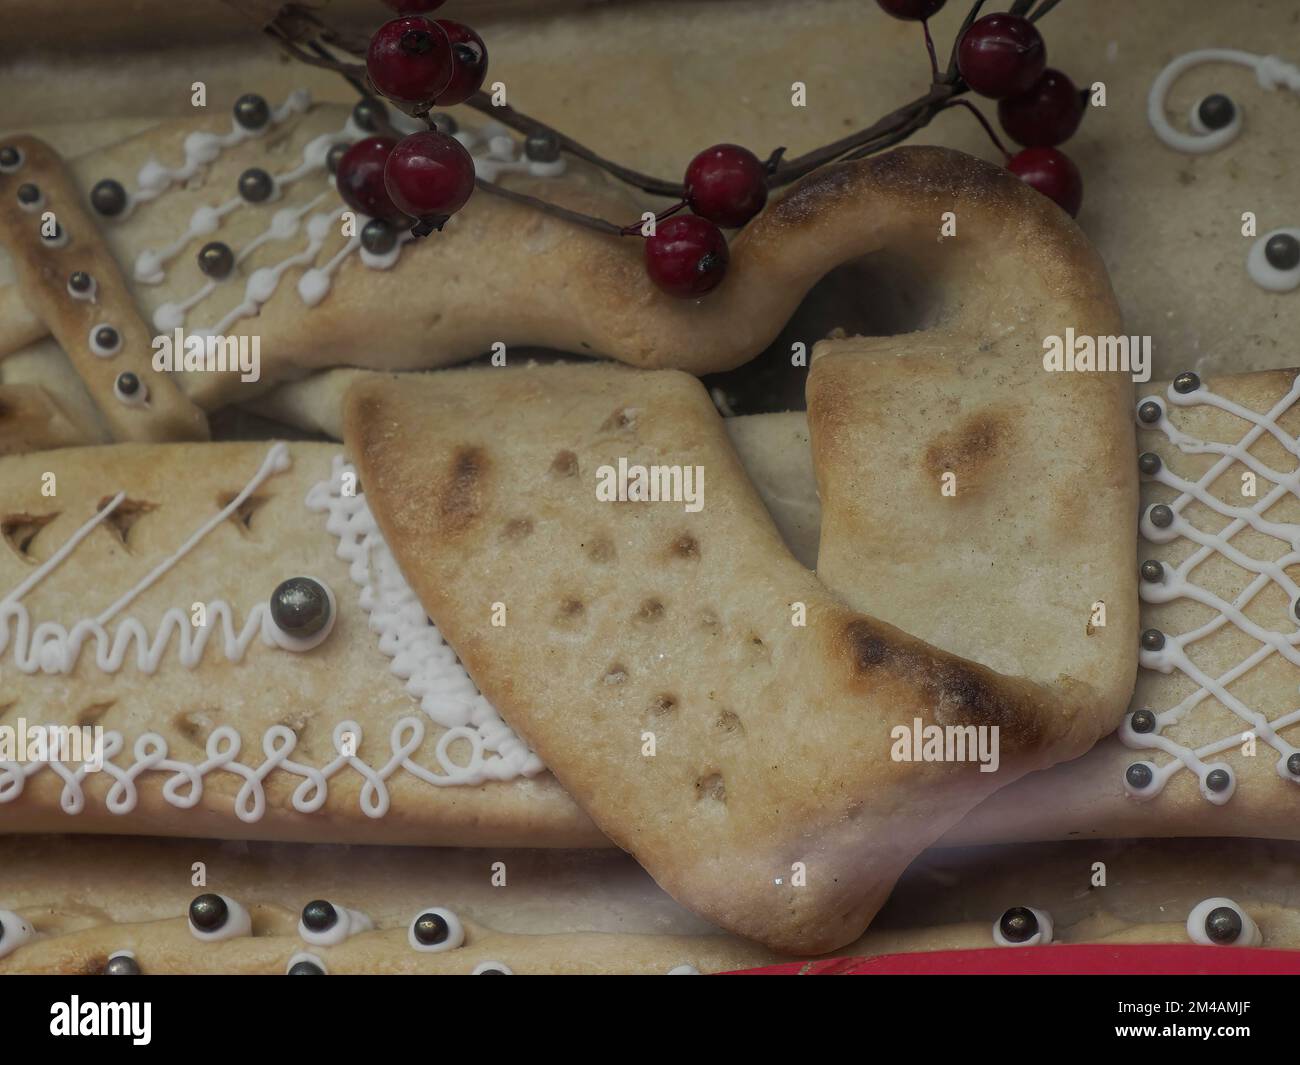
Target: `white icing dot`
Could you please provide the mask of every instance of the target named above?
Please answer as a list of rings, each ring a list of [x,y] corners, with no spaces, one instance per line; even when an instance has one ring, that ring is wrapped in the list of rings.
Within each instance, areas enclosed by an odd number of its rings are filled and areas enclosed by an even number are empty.
[[[513,970],[501,962],[493,961],[484,961],[477,964],[471,972],[472,975],[481,975],[490,972],[505,975],[514,975]]]
[[[121,333],[107,322],[100,322],[93,326],[88,335],[88,345],[94,355],[100,358],[108,358],[117,354],[122,349],[122,340]],[[106,342],[101,341],[99,334],[101,330],[106,331]]]
[[[210,931],[200,929],[187,917],[188,926],[192,935],[201,941],[212,942],[252,935],[251,918],[248,912],[240,903],[226,895],[222,894],[218,896],[226,903],[227,917],[225,922],[220,928]]]
[[[272,297],[278,284],[278,273],[272,268],[259,268],[249,278],[246,288],[246,293],[249,299],[259,304],[264,303]]]
[[[327,239],[331,232],[334,220],[332,215],[326,213],[314,215],[308,222],[307,227],[308,236],[311,240],[319,242]]]
[[[300,916],[298,931],[299,936],[307,943],[318,946],[335,946],[354,935],[373,930],[374,926],[372,919],[363,912],[347,908],[331,902],[336,915],[336,921],[330,928],[319,931],[308,928]]]
[[[412,920],[408,930],[408,942],[415,951],[433,953],[458,949],[464,942],[464,928],[456,915],[447,909],[439,907],[430,907],[420,911]],[[446,926],[446,936],[436,943],[423,943],[416,937],[416,926],[425,914],[432,914],[442,918]]]
[[[993,923],[993,939],[998,946],[1007,947],[1025,947],[1050,944],[1053,940],[1054,930],[1053,920],[1048,912],[1034,907],[1027,907],[1037,921],[1038,929],[1032,936],[1022,942],[1017,942],[1009,940],[1003,935],[1001,927],[1001,917]]]
[[[35,930],[30,923],[11,910],[0,909],[0,958],[5,957],[36,937]]]
[[[299,212],[296,208],[287,207],[276,211],[271,221],[270,232],[274,238],[283,240],[291,237],[297,232],[299,225]]]
[[[331,285],[330,275],[320,268],[313,268],[306,271],[299,280],[297,286],[300,297],[308,307],[313,307],[320,303],[329,292]]]
[[[1255,947],[1262,945],[1263,938],[1259,928],[1250,916],[1233,900],[1223,897],[1213,897],[1202,901],[1193,908],[1188,917],[1186,926],[1189,937],[1193,942],[1203,946],[1222,946]],[[1208,934],[1205,926],[1210,913],[1221,908],[1234,910],[1241,919],[1242,929],[1238,937],[1231,943],[1216,943]]]
[[[512,161],[515,157],[515,141],[511,136],[507,135],[492,136],[488,142],[488,152],[494,158],[504,161]]]
[[[149,192],[158,192],[167,187],[171,182],[171,171],[155,159],[151,157],[141,168],[137,176],[137,184],[141,190]]]
[[[215,160],[220,153],[222,145],[219,137],[211,133],[203,131],[196,131],[189,134],[184,143],[184,148],[187,159],[200,164],[208,164]]]
[[[160,283],[164,278],[161,256],[157,252],[146,249],[138,254],[134,266],[134,275],[137,281],[155,284]]]
[[[1288,292],[1300,287],[1300,265],[1287,269],[1279,269],[1269,262],[1266,253],[1266,247],[1270,239],[1279,235],[1288,235],[1300,241],[1300,228],[1291,228],[1287,227],[1273,230],[1261,236],[1253,243],[1247,256],[1247,271],[1252,280],[1261,287],[1271,292]]]
[[[160,332],[171,332],[183,325],[185,318],[185,311],[179,304],[169,302],[159,306],[153,314],[153,323]]]
[[[286,974],[290,973],[295,966],[301,963],[307,963],[315,966],[320,969],[323,975],[329,975],[329,971],[324,962],[319,956],[309,952],[297,952],[290,958],[286,968]]]
[[[209,206],[201,206],[193,213],[190,223],[190,234],[194,236],[201,236],[211,234],[218,229],[220,222],[220,215],[216,208]]]

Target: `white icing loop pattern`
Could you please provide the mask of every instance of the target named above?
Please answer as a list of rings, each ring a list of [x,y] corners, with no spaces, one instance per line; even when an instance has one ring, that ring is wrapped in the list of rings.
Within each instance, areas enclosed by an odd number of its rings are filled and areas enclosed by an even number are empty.
[[[1189,154],[1204,154],[1217,151],[1233,141],[1240,132],[1242,124],[1239,111],[1224,128],[1209,130],[1201,126],[1193,113],[1192,122],[1194,133],[1185,133],[1174,128],[1165,116],[1166,98],[1174,82],[1187,71],[1202,64],[1221,63],[1244,66],[1254,71],[1259,85],[1266,90],[1284,88],[1300,93],[1300,68],[1275,56],[1261,56],[1240,50],[1211,48],[1186,53],[1175,58],[1158,74],[1149,91],[1147,111],[1149,122],[1157,136],[1169,147]]]
[[[1176,705],[1153,713],[1156,727],[1147,734],[1134,731],[1130,716],[1118,732],[1129,748],[1162,751],[1174,759],[1164,765],[1142,762],[1151,772],[1150,783],[1138,790],[1126,781],[1128,793],[1139,800],[1155,797],[1174,774],[1185,767],[1198,776],[1204,798],[1218,805],[1228,801],[1237,786],[1229,765],[1207,760],[1240,746],[1247,731],[1279,753],[1275,771],[1285,780],[1298,781],[1286,764],[1300,750],[1278,735],[1281,730],[1300,721],[1300,708],[1270,719],[1244,704],[1228,688],[1237,680],[1274,653],[1300,667],[1300,628],[1294,613],[1300,590],[1285,569],[1300,562],[1300,525],[1271,521],[1264,515],[1287,494],[1300,500],[1300,442],[1280,428],[1277,419],[1300,399],[1299,376],[1288,392],[1268,413],[1260,414],[1215,394],[1204,385],[1184,394],[1168,388],[1158,422],[1139,427],[1160,430],[1181,453],[1220,456],[1196,482],[1185,480],[1163,463],[1151,479],[1180,493],[1169,505],[1173,521],[1163,528],[1154,525],[1149,507],[1140,521],[1141,536],[1157,545],[1184,538],[1198,546],[1178,567],[1164,563],[1161,580],[1140,582],[1141,599],[1152,604],[1188,599],[1208,607],[1215,615],[1200,627],[1181,634],[1163,633],[1163,647],[1139,650],[1140,666],[1166,674],[1177,670],[1191,679],[1196,689]],[[1241,718],[1243,730],[1194,750],[1160,734],[1166,726],[1177,723],[1210,696]],[[1181,432],[1169,419],[1169,407],[1198,405],[1211,405],[1234,415],[1252,426],[1235,445],[1203,441]],[[1258,643],[1259,647],[1219,677],[1208,676],[1189,656],[1186,648],[1222,629],[1228,624]],[[1211,486],[1235,463],[1239,463],[1271,487],[1250,508],[1225,504],[1211,493]],[[1195,582],[1195,569],[1216,553],[1242,569],[1251,579],[1230,602]],[[1245,615],[1245,608],[1270,584],[1283,591],[1290,612],[1285,629],[1266,629]],[[1274,560],[1256,558],[1233,545],[1233,538],[1246,527],[1281,541],[1286,551]],[[1297,459],[1297,467],[1287,472],[1273,470],[1249,452],[1252,445],[1267,433]],[[1183,509],[1194,500],[1226,520],[1219,532],[1205,532],[1183,516]],[[1207,778],[1217,770],[1227,774],[1228,785],[1216,791],[1207,786]]]
[[[358,804],[368,817],[383,818],[392,805],[387,781],[400,769],[433,786],[471,785],[538,774],[545,767],[488,704],[427,617],[384,542],[362,494],[343,495],[345,480],[355,485],[355,471],[336,456],[330,479],[313,485],[305,501],[309,510],[326,515],[326,529],[339,540],[337,554],[346,561],[382,652],[392,660],[390,671],[405,682],[427,719],[446,729],[434,746],[435,770],[412,760],[427,736],[426,718],[406,715],[395,722],[388,737],[391,755],[377,768],[359,756],[364,737],[360,723],[346,719],[335,726],[332,737],[335,757],[319,768],[291,759],[299,738],[288,726],[272,725],[261,737],[262,762],[254,767],[239,761],[244,738],[230,726],[218,726],[208,737],[204,761],[194,763],[171,758],[166,738],[155,732],[143,732],[133,741],[130,765],[117,764],[128,744],[121,731],[105,730],[102,771],[112,782],[105,796],[105,809],[118,816],[133,813],[139,802],[138,780],[146,771],[169,774],[160,792],[173,809],[193,809],[202,799],[207,775],[225,771],[241,778],[233,810],[243,823],[260,822],[267,810],[266,781],[276,769],[301,779],[289,798],[294,811],[307,814],[319,811],[328,799],[330,780],[349,769],[363,778]],[[51,622],[32,627],[21,599],[73,553],[79,544],[127,498],[120,491],[43,564],[0,601],[0,657],[13,641],[17,665],[25,672],[66,673],[76,665],[84,641],[94,636],[98,668],[116,672],[134,641],[137,664],[145,673],[155,672],[175,634],[184,666],[196,666],[220,618],[226,656],[237,662],[257,635],[269,646],[300,650],[272,623],[266,602],[252,608],[241,631],[236,632],[231,609],[222,600],[208,604],[209,625],[194,635],[187,615],[175,610],[165,614],[152,640],[139,622],[127,617],[111,637],[105,626],[233,513],[267,478],[289,467],[287,446],[276,443],[253,478],[228,505],[104,612],[67,630]],[[32,775],[47,768],[63,781],[60,806],[69,816],[83,812],[89,764],[71,765],[53,760],[0,763],[0,804],[17,800]],[[457,743],[469,752],[459,759],[452,754]]]

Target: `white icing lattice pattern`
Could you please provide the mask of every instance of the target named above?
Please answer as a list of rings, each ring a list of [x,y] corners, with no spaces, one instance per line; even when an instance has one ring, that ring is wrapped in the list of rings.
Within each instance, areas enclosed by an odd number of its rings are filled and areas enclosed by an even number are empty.
[[[1156,796],[1174,774],[1185,768],[1198,775],[1203,796],[1217,805],[1229,800],[1237,784],[1228,764],[1208,760],[1242,745],[1248,732],[1277,752],[1276,772],[1285,780],[1296,781],[1287,761],[1300,750],[1278,735],[1281,730],[1300,721],[1300,709],[1269,720],[1228,691],[1230,685],[1275,653],[1300,667],[1300,633],[1294,612],[1300,589],[1284,570],[1300,561],[1300,525],[1270,520],[1266,515],[1278,501],[1289,495],[1300,500],[1300,442],[1279,427],[1277,419],[1300,399],[1300,376],[1272,409],[1262,415],[1214,393],[1203,384],[1181,393],[1171,386],[1163,399],[1145,399],[1159,407],[1159,418],[1142,426],[1161,431],[1181,453],[1219,456],[1199,479],[1189,482],[1163,463],[1149,478],[1180,493],[1172,502],[1146,508],[1140,523],[1141,536],[1158,545],[1184,538],[1198,546],[1176,567],[1164,563],[1159,581],[1141,581],[1141,599],[1152,604],[1188,599],[1210,608],[1216,615],[1201,626],[1181,634],[1161,633],[1162,645],[1140,649],[1140,666],[1163,673],[1180,671],[1196,685],[1196,690],[1171,708],[1153,711],[1154,728],[1137,733],[1131,715],[1120,729],[1120,738],[1130,748],[1161,751],[1173,757],[1168,763],[1141,762],[1151,777],[1141,788],[1126,778],[1127,793],[1142,800]],[[1242,730],[1193,750],[1161,734],[1164,728],[1180,721],[1210,696],[1241,718]],[[1242,419],[1251,426],[1235,445],[1199,440],[1180,431],[1169,418],[1169,406],[1210,405]],[[1259,643],[1257,649],[1218,677],[1207,675],[1189,656],[1186,649],[1230,625]],[[1215,553],[1232,562],[1251,578],[1230,602],[1196,582],[1195,570]],[[1212,495],[1212,485],[1235,463],[1240,463],[1268,488],[1252,506],[1233,506]],[[1243,612],[1269,584],[1281,588],[1291,609],[1290,627],[1283,631],[1264,628]],[[1246,527],[1281,541],[1286,551],[1274,560],[1253,557],[1232,542]],[[1299,463],[1290,471],[1275,471],[1251,454],[1251,446],[1267,433]],[[1193,500],[1225,519],[1218,532],[1202,531],[1182,514]],[[1152,518],[1161,505],[1167,508],[1160,526]]]
[[[113,781],[104,800],[110,814],[129,815],[139,803],[137,781],[146,771],[170,774],[160,793],[176,809],[193,809],[202,799],[206,777],[215,772],[232,773],[242,780],[233,805],[242,822],[258,822],[266,812],[265,780],[276,770],[302,778],[289,799],[297,813],[314,813],[327,803],[330,780],[350,769],[364,779],[358,798],[363,813],[372,818],[384,817],[391,805],[387,781],[400,769],[433,786],[471,785],[539,774],[545,767],[487,703],[428,618],[400,572],[361,494],[344,495],[345,481],[355,486],[355,473],[336,456],[330,480],[313,485],[305,501],[309,510],[326,515],[326,527],[340,542],[336,553],[348,563],[382,652],[392,660],[391,668],[430,720],[446,729],[434,746],[435,770],[412,760],[426,738],[426,719],[412,714],[398,719],[388,735],[390,755],[375,767],[358,756],[365,735],[352,719],[339,722],[331,733],[335,757],[315,767],[290,759],[299,739],[288,726],[272,725],[261,736],[262,761],[256,766],[239,761],[245,740],[235,728],[220,725],[208,737],[204,759],[196,763],[170,757],[168,741],[155,731],[139,734],[126,757],[127,739],[117,730],[103,731],[102,771]],[[155,672],[174,632],[180,633],[180,663],[190,669],[198,664],[219,616],[224,629],[226,657],[237,662],[258,633],[268,645],[287,651],[307,650],[283,632],[266,633],[266,604],[250,610],[244,632],[235,639],[231,611],[225,604],[209,612],[214,622],[192,641],[169,611],[151,642],[141,624],[128,617],[112,639],[103,626],[176,564],[268,478],[290,467],[287,447],[278,443],[240,494],[100,616],[65,629],[51,622],[32,626],[20,598],[66,560],[125,496],[121,492],[96,516],[81,526],[46,563],[0,601],[0,657],[12,643],[24,672],[67,673],[77,660],[82,640],[93,635],[98,647],[94,662],[104,672],[117,672],[133,639],[137,645],[137,666],[145,673]],[[65,813],[76,815],[86,808],[85,779],[94,770],[89,762],[74,764],[51,758],[26,762],[0,761],[0,804],[18,799],[32,775],[48,770],[64,781],[59,802]]]

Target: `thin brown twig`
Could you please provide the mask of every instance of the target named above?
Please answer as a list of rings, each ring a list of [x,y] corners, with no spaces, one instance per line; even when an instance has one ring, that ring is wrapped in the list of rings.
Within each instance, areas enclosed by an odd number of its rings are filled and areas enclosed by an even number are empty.
[[[622,227],[594,216],[571,210],[527,194],[519,192],[481,178],[476,178],[475,185],[486,193],[517,203],[532,207],[545,213],[594,230],[606,235],[617,236],[625,235]]]
[[[502,124],[526,136],[547,135],[554,137],[564,151],[601,169],[630,185],[651,194],[679,198],[685,193],[681,183],[673,182],[647,175],[604,158],[560,131],[515,109],[508,104],[494,105],[489,94],[481,90],[466,101],[465,105],[490,116]]]
[[[1000,151],[1009,154],[982,113],[968,101],[957,98],[969,91],[957,68],[958,46],[968,28],[979,16],[986,0],[974,0],[956,36],[946,70],[941,73],[928,22],[923,23],[932,76],[931,89],[865,128],[796,158],[785,159],[784,148],[777,148],[766,160],[769,188],[784,186],[839,158],[859,159],[900,143],[928,124],[938,113],[953,106],[963,106],[973,112]],[[325,45],[355,56],[364,53],[365,42],[337,32],[317,17],[312,9],[293,3],[284,5],[264,30],[287,52],[304,63],[341,74],[363,95],[369,95],[363,64],[346,62],[334,57]],[[648,175],[605,158],[554,127],[505,104],[495,105],[490,94],[480,91],[464,103],[526,137],[539,135],[553,138],[561,150],[607,172],[623,182],[652,195],[668,197],[680,202],[662,212],[663,218],[681,209],[685,191],[682,184]],[[610,236],[639,232],[640,223],[624,227],[479,179],[475,184],[488,193],[526,205]],[[1010,11],[1038,20],[1062,1],[1044,0],[1034,9],[1035,0],[1014,0]],[[238,7],[240,0],[226,0]]]
[[[966,99],[953,99],[944,106],[943,111],[955,107],[962,107],[970,111],[976,118],[997,149],[1002,153],[1004,159],[1009,159],[1012,154],[1006,147],[998,136],[992,126],[982,112],[970,101]]]
[[[937,55],[928,19],[923,19],[922,24],[927,52],[931,69],[931,84],[939,82],[940,78]]]
[[[1036,22],[1056,7],[1062,0],[1045,0],[1042,4],[1028,16],[1030,20]]]

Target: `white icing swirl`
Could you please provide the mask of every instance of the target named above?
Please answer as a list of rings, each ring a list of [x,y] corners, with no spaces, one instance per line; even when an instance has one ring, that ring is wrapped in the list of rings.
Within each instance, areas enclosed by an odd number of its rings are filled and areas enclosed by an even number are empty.
[[[1235,49],[1211,48],[1189,52],[1175,58],[1163,69],[1153,82],[1148,95],[1147,113],[1149,122],[1157,136],[1169,147],[1190,154],[1205,154],[1219,150],[1237,137],[1242,127],[1240,108],[1226,126],[1217,130],[1207,130],[1196,116],[1192,122],[1194,133],[1184,133],[1174,128],[1165,116],[1166,98],[1174,82],[1188,70],[1196,66],[1209,63],[1237,64],[1253,70],[1261,88],[1268,90],[1284,88],[1300,93],[1300,68],[1275,56],[1263,56]]]
[[[482,961],[473,968],[471,975],[482,975],[487,973],[491,973],[505,975],[514,975],[513,970],[499,961]]]

